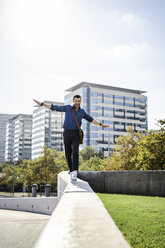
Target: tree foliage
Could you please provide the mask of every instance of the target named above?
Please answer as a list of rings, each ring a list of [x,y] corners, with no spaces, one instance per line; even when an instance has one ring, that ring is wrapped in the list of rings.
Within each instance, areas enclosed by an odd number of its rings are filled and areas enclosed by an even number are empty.
[[[27,160],[23,160],[22,164],[19,164],[16,168],[16,173],[18,176],[18,181],[17,179],[16,183],[18,182],[23,184],[27,187],[29,192],[30,192],[30,186],[34,183],[36,183],[36,177],[37,175],[35,173],[35,165],[33,161]]]
[[[160,125],[160,129],[156,131],[152,130],[147,133],[147,135],[142,138],[138,143],[138,153],[136,157],[136,167],[137,169],[146,170],[164,170],[165,168],[165,132],[164,123],[163,121],[159,121]]]
[[[93,156],[95,157],[90,157],[89,160],[87,160],[81,164],[80,165],[79,169],[85,171],[99,171],[104,170],[104,167],[102,163],[102,159],[99,157],[95,155]]]
[[[5,162],[1,162],[0,165],[0,174],[2,172],[4,168],[8,166],[9,163]]]
[[[83,162],[87,161],[92,157],[96,156],[102,159],[103,157],[104,159],[104,156],[102,152],[103,151],[95,151],[93,147],[91,146],[87,146],[81,151],[80,152],[80,160]]]
[[[30,188],[32,184],[42,185],[49,184],[50,184],[53,189],[55,190],[57,186],[57,174],[62,171],[64,170],[68,170],[67,164],[65,158],[65,156],[63,152],[60,153],[55,150],[48,148],[45,146],[42,151],[40,156],[35,160],[34,161],[28,160],[23,160],[22,164],[17,164],[15,167],[15,186],[22,183],[23,186],[23,184],[27,187],[29,192],[30,192]],[[7,164],[6,162],[5,166],[2,171],[3,173],[1,180],[1,185],[7,185],[12,191],[13,179],[13,164]]]
[[[127,135],[118,138],[117,143],[112,156],[108,164],[106,159],[104,160],[105,168],[109,170],[164,170],[165,168],[165,121],[163,120],[158,121],[159,128],[160,129],[156,131],[152,130],[143,134],[139,132],[134,132],[131,127],[127,131]]]
[[[131,127],[127,130],[127,135],[122,136],[117,139],[117,143],[112,156],[111,157],[110,162],[108,167],[109,169],[122,170],[135,170],[135,160],[138,153],[138,144],[139,140],[141,140],[143,136],[143,134],[139,132],[135,133]]]
[[[6,166],[3,168],[2,173],[3,173],[1,178],[0,185],[6,185],[10,191],[12,191],[13,179],[13,164],[10,164],[6,163]]]

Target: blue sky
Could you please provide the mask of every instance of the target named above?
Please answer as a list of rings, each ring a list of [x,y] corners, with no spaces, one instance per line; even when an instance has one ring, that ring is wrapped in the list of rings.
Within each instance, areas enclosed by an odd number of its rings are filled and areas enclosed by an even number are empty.
[[[148,98],[148,114],[149,128],[156,128],[155,123],[155,119],[163,119],[164,115],[165,97],[164,98],[165,88],[165,55],[164,46],[165,42],[164,27],[165,20],[164,15],[164,10],[165,4],[163,0],[87,0],[0,0],[0,113],[23,113],[32,114],[33,106],[33,98],[40,100],[63,101],[66,89],[74,85],[83,81],[141,90],[146,90]]]

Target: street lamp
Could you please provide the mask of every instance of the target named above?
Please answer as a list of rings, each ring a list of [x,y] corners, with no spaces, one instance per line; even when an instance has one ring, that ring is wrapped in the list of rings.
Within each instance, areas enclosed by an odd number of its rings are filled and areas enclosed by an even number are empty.
[[[109,163],[110,151],[110,138],[108,133],[108,161]]]
[[[14,198],[15,185],[15,162],[13,157],[13,196]]]

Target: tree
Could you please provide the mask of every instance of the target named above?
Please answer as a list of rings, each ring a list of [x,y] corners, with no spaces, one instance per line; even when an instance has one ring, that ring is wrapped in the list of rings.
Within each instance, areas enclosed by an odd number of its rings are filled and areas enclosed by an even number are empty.
[[[55,165],[55,159],[58,155],[57,151],[46,147],[45,145],[42,152],[41,151],[41,155],[35,162],[37,165],[38,163],[39,175],[40,181],[46,184],[50,183],[50,179],[55,168],[54,163]]]
[[[13,166],[12,164],[8,164],[7,166],[3,168],[2,172],[3,174],[1,179],[1,183],[0,184],[2,185],[6,185],[10,191],[12,191],[13,179]]]
[[[104,170],[104,166],[102,164],[102,159],[95,155],[94,157],[90,157],[90,159],[81,164],[79,168],[81,172],[82,170],[85,171],[100,171]]]
[[[17,172],[18,177],[18,181],[23,184],[28,188],[28,192],[30,192],[30,188],[33,183],[36,183],[37,179],[37,175],[38,174],[34,173],[35,163],[30,160],[25,160],[27,159],[23,160],[22,164],[20,164],[18,165],[16,170]]]
[[[60,152],[56,158],[55,156],[54,163],[52,170],[53,169],[52,177],[51,175],[50,183],[53,189],[57,189],[57,177],[58,173],[63,172],[61,171],[66,171],[68,170],[68,166],[66,161],[64,152]]]
[[[159,120],[158,122],[159,130],[156,131],[152,130],[148,132],[146,136],[145,136],[140,140],[139,140],[137,144],[138,146],[138,151],[136,159],[136,168],[142,170],[164,170],[165,168],[165,120]]]
[[[159,130],[164,132],[165,130],[165,119],[161,120],[158,120],[157,122],[157,126],[161,129]]]
[[[19,181],[18,170],[18,166],[16,163],[15,168],[15,176],[14,173],[14,168],[13,164],[9,163],[4,163],[5,166],[2,171],[2,175],[0,185],[2,185],[8,188],[10,192],[11,190],[12,192],[13,184],[13,176],[14,174],[15,184],[14,182],[15,188],[20,188],[21,186],[20,182]]]
[[[112,155],[110,159],[104,159],[103,162],[104,168],[107,170],[165,170],[165,120],[159,120],[158,122],[159,130],[156,131],[152,130],[148,132],[146,131],[145,135],[139,132],[134,132],[131,127],[127,131],[127,135],[118,138],[116,146]]]
[[[3,162],[1,163],[0,164],[0,174],[2,172],[4,168],[8,166],[8,165],[12,163],[4,162]]]
[[[117,159],[116,161],[117,157],[115,155],[114,157],[111,153],[111,155],[108,159],[108,157],[105,157],[102,161],[102,165],[105,171],[115,170],[119,170],[120,168],[120,159],[117,163]]]
[[[137,142],[142,139],[143,135],[142,133],[138,132],[137,133],[131,128],[133,127],[129,127],[127,131],[127,134],[118,138],[117,141],[116,146],[112,155],[110,159],[108,167],[105,163],[105,165],[105,167],[109,170],[113,169],[114,170],[136,170],[136,158],[138,151],[138,144]],[[104,162],[108,161],[106,160],[104,160]]]
[[[27,188],[28,186],[28,190],[30,193],[30,188],[32,184],[36,184],[42,186],[40,185],[50,184],[54,191],[57,187],[57,174],[62,171],[68,169],[64,153],[62,152],[60,153],[53,149],[48,148],[44,146],[40,156],[35,160],[34,161],[26,160],[23,161],[22,164],[18,165],[18,168],[19,182],[22,182]]]
[[[92,157],[96,156],[100,158],[103,158],[104,156],[102,152],[102,151],[97,152],[97,150],[96,152],[92,146],[87,146],[81,151],[80,152],[80,161],[84,162],[87,161]]]

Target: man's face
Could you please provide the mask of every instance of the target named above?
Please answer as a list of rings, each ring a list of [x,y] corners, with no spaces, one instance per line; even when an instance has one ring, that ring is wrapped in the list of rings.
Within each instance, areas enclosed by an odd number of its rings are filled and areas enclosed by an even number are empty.
[[[76,107],[77,108],[79,108],[81,103],[81,98],[74,98],[73,103]]]

